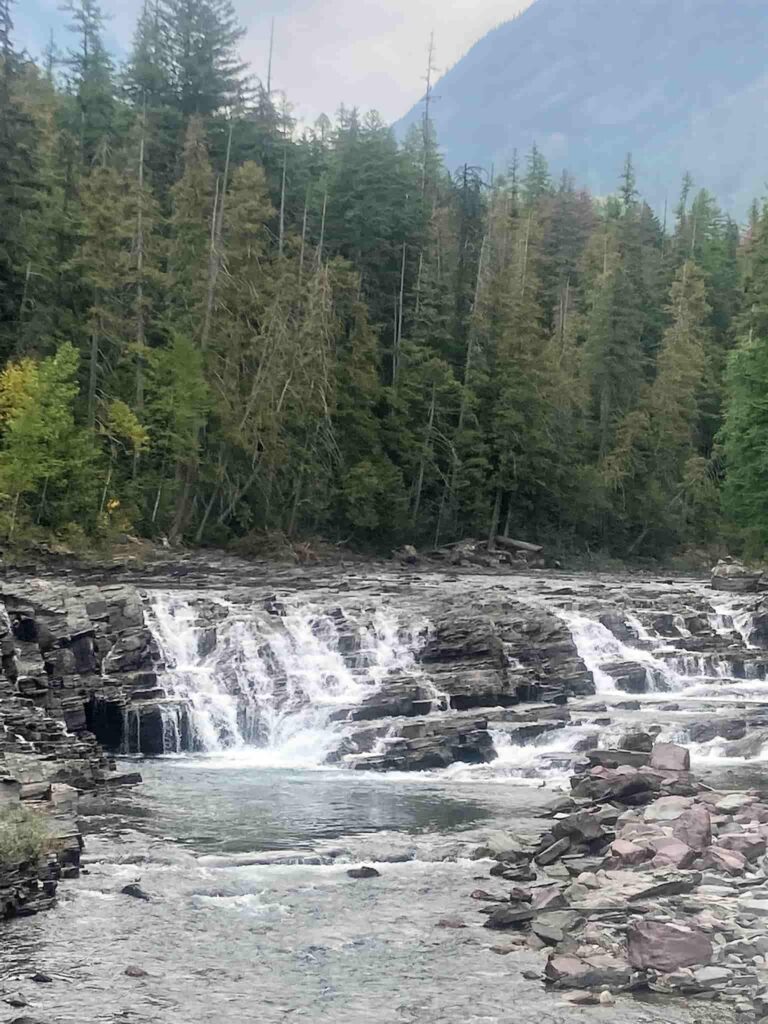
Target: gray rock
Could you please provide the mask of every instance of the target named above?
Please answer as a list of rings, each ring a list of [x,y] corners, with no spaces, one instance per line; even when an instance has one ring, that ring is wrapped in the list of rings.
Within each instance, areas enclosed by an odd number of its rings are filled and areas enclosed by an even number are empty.
[[[632,970],[627,963],[609,955],[598,955],[586,957],[555,955],[550,958],[545,968],[545,979],[556,987],[584,989],[598,987],[608,987],[614,989],[625,987],[631,982]]]
[[[698,969],[694,973],[694,978],[697,984],[708,987],[713,986],[721,986],[725,984],[733,978],[733,971],[723,967],[715,966],[709,966]]]
[[[690,754],[687,748],[672,743],[656,743],[651,753],[651,767],[662,771],[690,771]]]
[[[535,862],[541,866],[551,865],[570,849],[571,841],[567,836],[551,844],[535,856]]]
[[[683,796],[666,796],[658,799],[646,807],[643,815],[645,823],[668,822],[676,821],[687,811],[692,808],[693,802],[692,798]]]
[[[494,909],[485,922],[484,927],[495,930],[502,930],[508,928],[518,928],[534,918],[535,914],[528,904],[519,903],[500,906]]]
[[[349,869],[347,872],[347,876],[353,879],[371,879],[380,877],[380,872],[371,866],[360,866],[362,867]]]

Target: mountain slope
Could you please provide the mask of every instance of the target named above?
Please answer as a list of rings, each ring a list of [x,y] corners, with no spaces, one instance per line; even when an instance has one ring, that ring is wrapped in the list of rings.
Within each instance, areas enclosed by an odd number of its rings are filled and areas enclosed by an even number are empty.
[[[762,195],[768,174],[768,134],[764,127],[768,85],[768,4],[763,0],[537,0],[524,14],[487,34],[436,84],[434,119],[449,169],[465,162],[505,170],[515,149],[525,154],[535,140],[555,170],[566,168],[598,194],[614,190],[626,152],[633,151],[643,193],[658,206],[676,197],[684,171],[691,170],[698,186],[711,188],[734,213],[743,214],[754,195]],[[421,120],[422,107],[417,105],[397,125],[399,133]]]

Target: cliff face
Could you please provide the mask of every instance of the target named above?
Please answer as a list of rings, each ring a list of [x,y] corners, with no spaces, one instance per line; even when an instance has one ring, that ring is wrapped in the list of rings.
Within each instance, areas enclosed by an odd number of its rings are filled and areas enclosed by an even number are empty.
[[[626,152],[633,152],[643,193],[658,206],[676,197],[683,173],[690,170],[699,186],[711,189],[734,214],[742,215],[752,198],[763,193],[768,157],[768,138],[762,130],[762,115],[768,95],[764,40],[768,31],[768,7],[758,0],[563,0],[537,0],[524,14],[487,34],[437,83],[433,117],[449,169],[466,162],[505,171],[516,148],[523,155],[535,141],[556,170],[567,169],[598,195],[614,190]],[[401,134],[422,116],[418,105],[396,126]]]

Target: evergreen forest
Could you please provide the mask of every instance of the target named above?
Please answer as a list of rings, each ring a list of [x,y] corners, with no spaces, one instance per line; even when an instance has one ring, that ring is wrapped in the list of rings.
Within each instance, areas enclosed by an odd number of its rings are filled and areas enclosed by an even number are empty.
[[[0,0],[0,538],[12,543],[45,536],[96,544],[125,533],[195,545],[228,545],[275,534],[383,549],[405,542],[425,547],[504,532],[569,552],[603,552],[628,560],[723,545],[756,557],[768,546],[768,207],[758,197],[745,224],[737,224],[691,176],[669,185],[675,197],[664,214],[646,204],[629,155],[617,153],[615,194],[593,197],[566,173],[554,176],[530,139],[508,168],[444,167],[430,112],[429,86],[420,120],[401,143],[377,114],[346,106],[310,126],[296,123],[287,100],[237,55],[242,33],[229,0],[146,0],[124,63],[104,47],[105,22],[96,0],[68,0],[69,36],[35,62],[14,41],[12,0]]]

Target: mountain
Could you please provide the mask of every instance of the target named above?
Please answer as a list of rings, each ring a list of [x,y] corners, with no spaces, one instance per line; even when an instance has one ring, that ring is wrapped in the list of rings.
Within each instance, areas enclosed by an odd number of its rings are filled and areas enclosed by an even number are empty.
[[[614,190],[626,153],[632,151],[642,192],[658,209],[676,200],[683,174],[690,170],[697,186],[709,188],[734,214],[743,215],[754,197],[763,195],[768,177],[768,132],[764,121],[768,98],[768,4],[763,0],[536,0],[523,14],[488,33],[436,84],[433,116],[448,168],[467,163],[505,171],[516,149],[523,156],[535,141],[555,170],[567,169],[598,196]],[[400,135],[422,119],[423,106],[417,104],[396,126]]]

